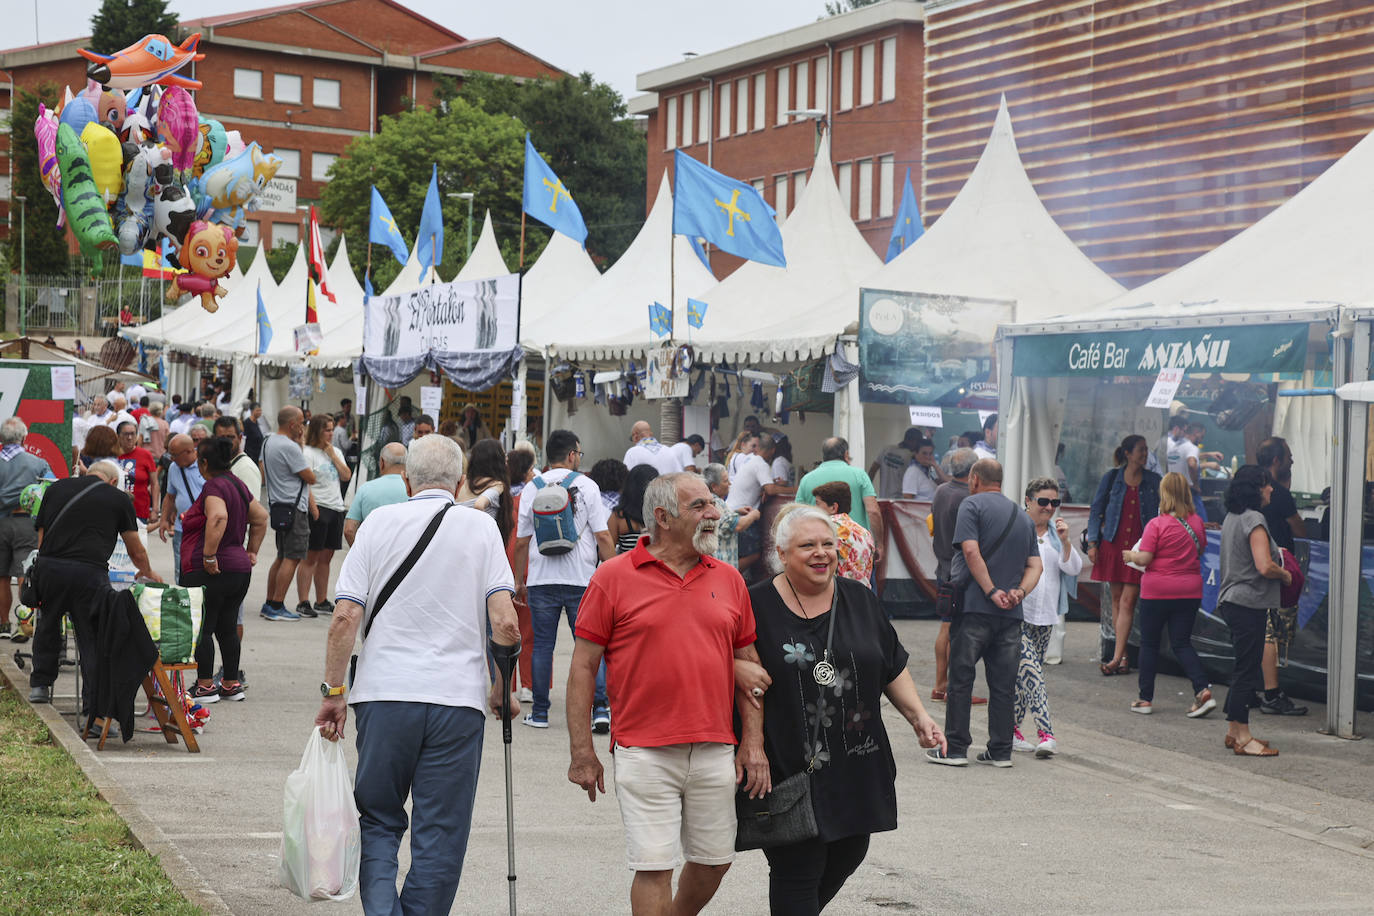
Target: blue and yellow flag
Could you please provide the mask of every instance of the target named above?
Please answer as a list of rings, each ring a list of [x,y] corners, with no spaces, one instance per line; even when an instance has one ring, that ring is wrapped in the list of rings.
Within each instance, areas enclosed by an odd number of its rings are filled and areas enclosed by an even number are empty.
[[[256,319],[258,342],[258,354],[266,353],[273,335],[272,327],[261,293],[261,283],[259,282],[257,293],[257,312]]]
[[[432,168],[431,181],[425,198],[417,234],[417,256],[422,269],[422,277],[426,276],[431,268],[436,266],[443,261],[444,235],[442,204],[437,183],[437,163]]]
[[[687,298],[687,321],[690,326],[699,329],[703,327],[704,317],[708,307],[708,303],[692,298]]]
[[[578,207],[569,193],[555,173],[534,148],[527,133],[525,139],[525,158],[523,200],[523,211],[533,218],[585,245],[588,230]]]
[[[374,185],[372,189],[369,237],[369,242],[387,246],[399,262],[404,265],[408,258],[409,250],[387,205]]]
[[[900,206],[893,225],[889,246],[885,258],[885,262],[890,262],[924,234],[918,207],[911,182],[911,171],[907,168]]]
[[[678,150],[675,154],[674,207],[673,232],[694,238],[701,237],[724,251],[746,259],[781,267],[786,267],[781,233],[772,215],[772,209],[752,186],[716,171]]]
[[[656,335],[660,337],[668,335],[672,329],[672,318],[670,310],[658,302],[654,302],[648,306],[649,324],[650,330]]]

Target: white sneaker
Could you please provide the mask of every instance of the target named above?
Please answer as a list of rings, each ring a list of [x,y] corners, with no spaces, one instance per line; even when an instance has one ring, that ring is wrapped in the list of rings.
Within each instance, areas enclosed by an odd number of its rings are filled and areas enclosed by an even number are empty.
[[[1062,663],[1062,656],[1047,656],[1045,659],[1045,664],[1052,665],[1058,665]]]
[[[534,697],[533,696],[532,689],[528,687],[520,687],[518,698],[520,702],[525,703],[533,702]]]
[[[1012,750],[1015,751],[1030,753],[1036,751],[1036,745],[1026,740],[1018,728],[1014,732],[1014,738],[1012,744]]]
[[[540,729],[546,729],[550,727],[547,718],[536,718],[533,713],[529,713],[524,717],[522,721],[524,725]]]
[[[1035,756],[1040,759],[1046,759],[1052,757],[1057,751],[1057,742],[1053,735],[1042,733],[1040,735],[1041,741],[1034,749]]]

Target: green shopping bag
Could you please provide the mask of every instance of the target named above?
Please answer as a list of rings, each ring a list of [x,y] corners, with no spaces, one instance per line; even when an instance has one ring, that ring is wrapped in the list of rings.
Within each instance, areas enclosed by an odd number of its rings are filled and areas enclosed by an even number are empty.
[[[160,583],[139,583],[132,586],[131,590],[152,639],[158,645],[160,659],[165,664],[183,664],[193,662],[202,624],[204,587],[185,587]]]

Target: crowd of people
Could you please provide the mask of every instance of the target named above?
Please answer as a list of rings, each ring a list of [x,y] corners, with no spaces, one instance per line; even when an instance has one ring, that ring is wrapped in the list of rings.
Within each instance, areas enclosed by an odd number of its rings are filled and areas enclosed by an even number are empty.
[[[606,776],[591,736],[610,733],[635,912],[697,912],[711,899],[741,844],[764,847],[772,913],[820,913],[864,859],[871,835],[897,827],[894,744],[880,713],[891,702],[934,765],[1011,767],[1015,751],[1050,759],[1058,752],[1045,673],[1063,658],[1064,619],[1082,572],[1109,586],[1117,645],[1102,674],[1128,673],[1127,638],[1139,609],[1138,695],[1128,709],[1151,715],[1163,633],[1194,686],[1188,717],[1204,717],[1218,706],[1191,641],[1209,528],[1199,510],[1198,473],[1211,455],[1166,442],[1167,472],[1153,472],[1145,438],[1127,436],[1097,488],[1081,548],[1058,511],[1068,495],[1057,466],[1015,495],[1004,494],[995,414],[939,456],[929,434],[914,427],[866,470],[853,464],[844,438],[825,439],[815,468],[800,474],[788,437],[749,418],[728,449],[714,453],[701,435],[665,446],[645,420],[633,424],[625,456],[589,462],[574,431],[552,430],[540,455],[528,441],[504,450],[471,404],[441,425],[402,399],[365,484],[349,486],[359,469],[358,424],[347,401],[332,415],[283,406],[269,429],[256,403],[235,410],[223,389],[196,403],[119,389],[96,398],[74,426],[73,477],[50,484],[35,520],[19,515],[19,492],[51,473],[21,447],[26,431],[17,417],[0,424],[0,549],[14,576],[35,542],[44,608],[35,637],[32,700],[50,700],[65,613],[72,621],[85,663],[97,593],[109,590],[104,563],[120,538],[140,576],[155,580],[139,532],[172,541],[176,582],[206,590],[193,697],[202,702],[244,699],[243,606],[269,528],[276,544],[259,617],[272,623],[331,617],[317,724],[328,739],[343,737],[350,705],[357,720],[357,791],[363,842],[361,889],[365,912],[448,911],[457,891],[473,808],[484,711],[510,715],[534,730],[556,725],[554,653],[564,620],[574,639],[564,698],[571,781],[596,800]],[[1282,480],[1293,459],[1281,438],[1260,443],[1260,464],[1237,468],[1225,495],[1219,612],[1231,628],[1237,654],[1223,743],[1238,756],[1275,756],[1278,751],[1249,732],[1249,710],[1301,715],[1269,672],[1293,634],[1291,546],[1297,512]],[[886,537],[879,498],[929,499],[941,619],[930,700],[946,703],[944,727],[935,724],[907,668],[909,658],[873,587]],[[736,826],[804,783],[814,825],[776,841],[748,839]],[[411,869],[397,897],[397,851],[408,824],[413,835]],[[987,705],[987,747],[973,749],[972,706]],[[493,675],[493,658],[510,653],[516,672],[507,692]],[[980,660],[989,696],[972,693]],[[65,508],[88,499],[76,526]],[[331,562],[350,546],[332,583]]]

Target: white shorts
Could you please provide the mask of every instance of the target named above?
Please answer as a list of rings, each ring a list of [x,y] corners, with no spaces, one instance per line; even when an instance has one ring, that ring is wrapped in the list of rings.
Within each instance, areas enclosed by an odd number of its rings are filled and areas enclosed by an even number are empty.
[[[718,743],[697,743],[644,748],[616,746],[614,756],[615,791],[626,833],[628,867],[635,871],[672,871],[686,861],[706,865],[724,865],[733,862],[736,831],[734,745]]]

